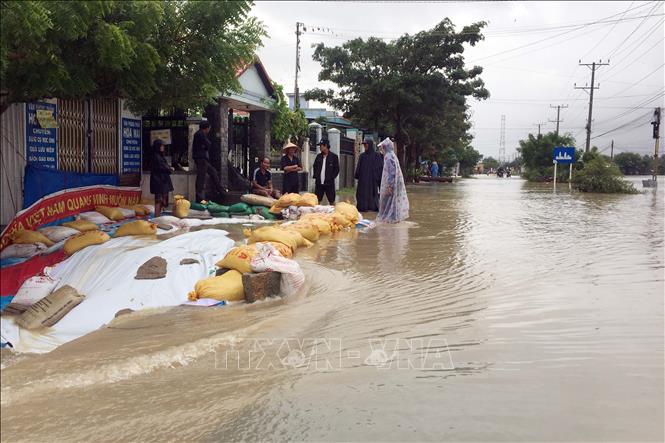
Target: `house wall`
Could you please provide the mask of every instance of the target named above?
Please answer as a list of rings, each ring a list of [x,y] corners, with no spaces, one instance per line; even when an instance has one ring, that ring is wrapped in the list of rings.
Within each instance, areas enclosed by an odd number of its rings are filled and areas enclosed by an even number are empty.
[[[23,176],[26,163],[25,148],[25,104],[13,104],[2,114],[0,124],[1,131],[0,150],[2,163],[0,163],[0,225],[7,225],[22,207],[23,197]]]

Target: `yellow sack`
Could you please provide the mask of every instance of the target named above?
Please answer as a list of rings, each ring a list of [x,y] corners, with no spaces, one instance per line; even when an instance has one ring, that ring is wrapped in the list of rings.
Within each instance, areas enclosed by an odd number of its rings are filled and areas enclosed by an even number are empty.
[[[106,217],[111,220],[117,221],[121,220],[125,218],[121,211],[114,207],[102,206],[96,206],[95,211],[100,213]]]
[[[116,231],[114,237],[118,237],[136,235],[152,235],[156,234],[157,230],[157,224],[144,220],[138,220],[121,225]]]
[[[111,239],[107,234],[98,230],[94,231],[87,231],[73,237],[71,237],[64,243],[64,251],[66,255],[71,255],[80,250],[92,245],[102,244]]]
[[[239,301],[244,300],[244,288],[242,282],[242,274],[235,270],[230,270],[222,275],[200,280],[196,283],[194,291],[189,292],[188,299],[192,301],[202,298],[210,298],[222,301]]]
[[[30,230],[21,230],[13,233],[10,238],[14,244],[30,244],[41,243],[49,247],[55,244],[43,234],[39,232]]]
[[[275,203],[271,208],[270,206],[269,212],[272,214],[278,215],[282,213],[281,212],[282,208],[281,208]]]
[[[290,206],[298,206],[301,200],[301,196],[296,193],[287,193],[280,197],[274,206],[281,208],[286,208]]]
[[[180,195],[176,195],[174,203],[173,215],[179,218],[186,218],[189,214],[190,202]]]
[[[289,247],[295,251],[297,248],[304,240],[298,232],[281,229],[271,226],[259,228],[253,231],[247,229],[244,234],[248,235],[248,243],[267,242],[275,242],[282,243]]]
[[[301,198],[297,206],[305,206],[312,207],[318,205],[319,203],[318,199],[316,195],[311,193],[305,193],[303,194],[302,194]]]
[[[314,225],[319,231],[320,235],[324,235],[331,234],[332,230],[332,226],[328,220],[320,215],[312,214],[308,214],[310,215],[302,216],[298,223],[303,223],[305,222]]]
[[[122,208],[132,210],[136,213],[137,216],[141,216],[150,215],[150,211],[144,206],[139,204],[135,205],[127,206],[122,206]]]
[[[75,221],[63,223],[62,226],[72,228],[82,232],[89,231],[98,230],[99,228],[97,225],[91,222],[83,220],[75,220]]]
[[[353,224],[343,215],[339,213],[332,213],[331,216],[332,223],[339,226],[343,228],[345,228],[353,226]]]
[[[346,202],[340,202],[335,205],[335,212],[341,214],[347,218],[354,226],[359,220],[360,216],[356,206]]]
[[[252,258],[256,256],[257,252],[256,246],[254,244],[248,245],[236,247],[230,250],[223,259],[216,263],[216,266],[220,268],[225,268],[235,270],[241,273],[248,273],[252,272],[250,265]]]
[[[297,222],[297,223],[285,226],[283,226],[284,229],[297,231],[306,239],[312,242],[318,241],[320,234],[318,228],[314,225],[308,222]]]

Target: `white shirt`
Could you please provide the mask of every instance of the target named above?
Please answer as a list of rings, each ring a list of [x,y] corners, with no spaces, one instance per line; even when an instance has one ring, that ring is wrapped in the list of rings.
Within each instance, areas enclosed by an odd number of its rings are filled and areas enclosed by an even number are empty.
[[[325,180],[325,176],[326,166],[327,155],[322,155],[322,159],[323,159],[320,177],[320,179],[319,179],[321,184],[324,184]]]

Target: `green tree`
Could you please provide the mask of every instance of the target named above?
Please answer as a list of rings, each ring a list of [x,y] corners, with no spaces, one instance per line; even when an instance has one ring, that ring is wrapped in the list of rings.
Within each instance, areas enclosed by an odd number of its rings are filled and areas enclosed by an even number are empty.
[[[618,193],[635,194],[639,192],[635,189],[633,185],[622,178],[622,174],[618,167],[604,156],[601,155],[595,150],[585,154],[583,164],[581,169],[575,171],[573,178],[573,182],[576,189],[584,192],[607,193]]]
[[[628,152],[621,152],[614,156],[614,162],[624,175],[641,175],[650,173],[652,162],[652,157],[648,156],[641,156],[640,154]]]
[[[271,130],[274,141],[281,144],[291,141],[298,143],[302,138],[307,136],[308,130],[308,123],[302,110],[289,110],[288,101],[285,96],[283,90],[283,86],[273,82],[276,99],[272,107],[273,113]]]
[[[535,136],[530,133],[527,138],[519,141],[520,147],[517,149],[521,156],[524,169],[522,175],[529,180],[537,180],[543,177],[553,176],[553,160],[552,155],[555,146],[574,146],[575,142],[573,138],[569,134],[563,135],[558,135],[552,131],[548,133]],[[580,157],[579,150],[576,150],[576,158]]]
[[[496,169],[500,166],[498,160],[494,159],[494,158],[490,156],[482,159],[484,169],[488,170],[489,169]]]
[[[0,70],[2,85],[2,112],[10,103],[36,100],[47,97],[78,99],[88,97],[127,97],[137,113],[150,109],[199,108],[209,102],[219,93],[240,88],[235,77],[237,69],[253,59],[255,51],[265,33],[261,24],[248,16],[252,3],[248,1],[222,2],[204,2],[175,0],[153,1],[47,1],[30,0],[26,1],[2,1],[0,20],[1,35],[0,52]]]
[[[315,89],[306,92],[306,98],[326,103],[342,111],[357,124],[395,135],[398,156],[403,165],[414,162],[423,151],[431,147],[442,150],[446,143],[454,144],[463,155],[471,138],[466,138],[469,125],[466,113],[466,96],[485,100],[489,95],[480,76],[483,68],[476,66],[470,69],[465,68],[463,54],[465,43],[473,46],[484,38],[480,32],[486,23],[479,22],[463,28],[459,33],[451,22],[447,17],[432,29],[412,35],[406,34],[392,43],[375,38],[351,40],[338,47],[327,47],[322,43],[316,45],[313,58],[322,65],[318,80],[333,81],[338,87],[338,91]]]

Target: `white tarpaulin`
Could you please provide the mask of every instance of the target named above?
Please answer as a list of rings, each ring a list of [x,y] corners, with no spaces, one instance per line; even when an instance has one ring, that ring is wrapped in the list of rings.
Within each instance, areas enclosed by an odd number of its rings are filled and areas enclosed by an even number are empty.
[[[197,281],[206,277],[215,269],[214,265],[234,246],[234,241],[227,237],[227,231],[207,229],[184,234],[161,242],[140,237],[124,237],[113,239],[102,245],[88,247],[78,252],[68,259],[53,267],[49,274],[54,279],[59,280],[56,289],[64,285],[70,285],[87,298],[51,328],[38,331],[28,331],[17,327],[11,317],[2,317],[2,335],[20,352],[48,352],[60,345],[91,332],[111,321],[117,312],[127,308],[135,310],[179,305],[187,301],[187,295],[194,287]],[[164,258],[167,263],[167,273],[165,278],[153,280],[138,280],[134,278],[139,267],[149,259],[156,256]],[[187,258],[198,260],[198,264],[180,265],[181,260]]]

